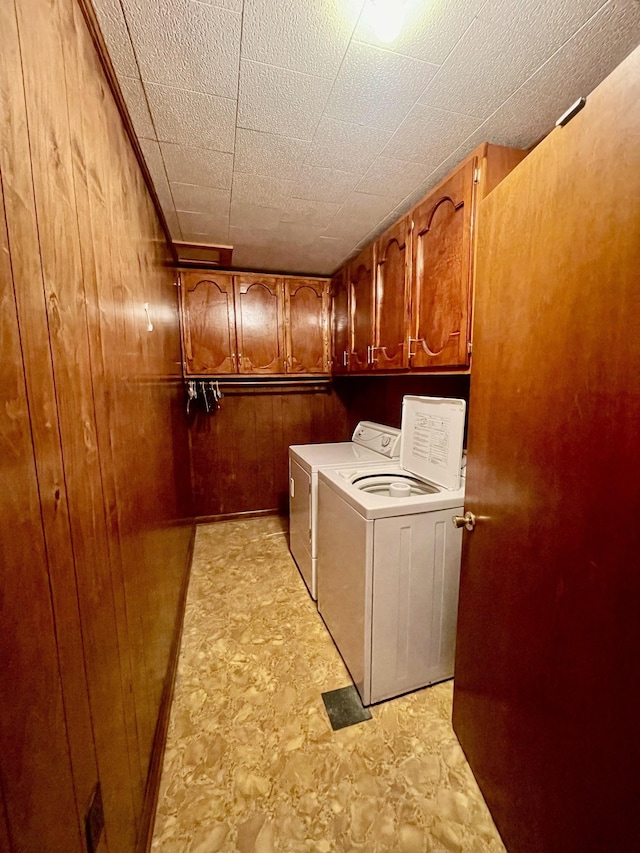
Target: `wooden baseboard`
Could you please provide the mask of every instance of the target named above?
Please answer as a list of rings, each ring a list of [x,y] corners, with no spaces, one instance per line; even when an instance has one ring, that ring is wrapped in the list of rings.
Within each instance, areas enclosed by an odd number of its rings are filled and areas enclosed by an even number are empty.
[[[258,517],[277,515],[283,515],[278,508],[234,513],[223,514],[202,516],[197,516],[195,519],[196,524],[210,523],[219,521],[236,520]]]
[[[141,828],[135,853],[148,853],[151,847],[164,755],[174,691],[182,634],[187,594],[190,576],[195,538],[195,524],[190,537],[184,576],[181,590],[176,623],[171,649],[170,656],[154,738],[142,812]]]

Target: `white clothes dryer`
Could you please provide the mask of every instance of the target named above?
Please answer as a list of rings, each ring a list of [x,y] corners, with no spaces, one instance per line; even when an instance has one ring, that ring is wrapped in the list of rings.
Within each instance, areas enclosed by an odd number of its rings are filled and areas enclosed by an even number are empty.
[[[355,429],[351,441],[289,446],[289,514],[290,550],[313,599],[317,600],[317,494],[318,472],[321,468],[339,465],[357,465],[363,468],[399,457],[399,447],[400,429],[367,421],[360,421]]]
[[[352,465],[320,470],[318,486],[318,608],[366,706],[453,676],[462,532],[452,525],[452,516],[463,512],[464,482],[461,471],[466,401],[462,400],[406,396],[403,401],[400,459],[375,466]]]

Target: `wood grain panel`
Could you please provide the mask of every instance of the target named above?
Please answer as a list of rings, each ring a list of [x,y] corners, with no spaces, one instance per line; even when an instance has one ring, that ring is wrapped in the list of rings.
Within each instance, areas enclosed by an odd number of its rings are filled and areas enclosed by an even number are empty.
[[[341,400],[331,392],[299,392],[263,393],[247,389],[246,393],[225,397],[219,410],[210,416],[199,410],[194,416],[189,430],[193,462],[195,514],[204,518],[225,514],[258,511],[288,511],[288,448],[290,444],[345,440],[348,436],[345,407]]]
[[[373,344],[374,311],[373,258],[373,244],[369,244],[348,266],[349,284],[349,300],[351,339],[349,363],[349,370],[369,370],[370,358],[370,348]]]
[[[349,290],[347,269],[343,268],[335,274],[331,280],[331,374],[338,374],[347,372],[350,346],[349,316]]]
[[[136,830],[132,755],[136,734],[123,688],[114,597],[96,427],[83,276],[78,229],[65,71],[62,61],[64,39],[61,2],[51,3],[51,17],[44,16],[38,0],[20,0],[17,9],[22,51],[40,61],[24,64],[24,76],[36,205],[52,355],[58,393],[57,398],[82,622],[86,663],[105,813],[111,825],[110,838],[113,844],[127,850],[134,845]]]
[[[49,340],[49,335],[30,164],[23,152],[30,150],[17,24],[14,4],[1,4],[0,9],[0,30],[3,34],[3,48],[0,54],[0,102],[2,106],[2,120],[0,124],[0,165],[3,171],[11,258],[29,400],[29,412],[39,486],[40,505],[45,533],[51,590],[56,614],[58,649],[76,794],[80,810],[87,804],[98,777],[84,666],[78,665],[84,657],[76,588],[74,555],[71,541],[66,487],[57,414],[57,404]]]
[[[402,398],[406,395],[417,395],[458,398],[469,401],[470,378],[468,374],[436,375],[406,375],[384,376],[371,375],[336,378],[333,388],[346,409],[348,418],[347,430],[350,436],[359,420],[370,420],[399,428],[401,423]]]
[[[415,343],[411,363],[412,368],[466,366],[469,362],[467,343],[469,336],[472,264],[472,235],[471,230],[475,158],[467,162],[414,209],[412,215],[414,221],[412,259],[413,280],[412,303]]]
[[[284,279],[285,309],[285,327],[287,359],[286,369],[287,373],[308,374],[329,372],[329,347],[328,328],[329,306],[329,287],[327,281],[314,279]]]
[[[14,728],[15,749],[23,751],[21,784],[29,787],[22,808],[29,807],[29,816],[6,810],[11,840],[37,825],[39,836],[15,849],[84,850],[79,831],[91,790],[100,776],[107,828],[98,849],[130,851],[146,844],[158,777],[179,632],[191,535],[190,481],[186,422],[183,409],[177,294],[168,247],[82,13],[75,0],[18,0],[2,5],[0,168],[3,180],[30,420],[24,434],[32,436],[40,509],[25,511],[23,522],[37,545],[37,525],[43,521],[55,625],[59,671],[66,716],[52,733],[48,722],[62,707],[45,672],[48,663],[23,668],[24,691],[51,688],[51,709],[34,701],[30,717],[50,735],[50,760],[35,767],[27,757],[32,749],[37,763],[39,736],[28,723]],[[78,812],[60,804],[71,767]],[[34,654],[40,634],[29,629],[25,606],[14,623],[28,631]],[[27,566],[35,572],[41,564],[22,541]],[[144,304],[149,304],[154,330],[148,333]],[[68,732],[64,755],[53,754]],[[0,475],[12,473],[4,453]],[[16,709],[7,701],[7,717],[21,708],[16,693]],[[77,844],[68,837],[71,819],[77,834]],[[21,655],[19,640],[6,653]],[[40,599],[30,607],[36,613],[45,606]],[[43,650],[48,628],[42,616]]]
[[[254,374],[273,374],[284,373],[285,367],[284,360],[283,283],[281,279],[267,276],[240,276],[234,276],[235,301],[239,372]]]
[[[376,334],[373,366],[373,370],[383,370],[406,369],[408,365],[408,339],[410,331],[410,292],[411,254],[409,242],[410,232],[410,217],[403,217],[376,240],[375,256],[375,326]]]
[[[190,374],[221,374],[238,372],[235,320],[233,276],[223,273],[195,271],[183,271],[181,275],[184,318],[184,343],[186,372]]]
[[[484,227],[479,239],[476,309],[476,351],[471,396],[466,507],[479,517],[475,531],[466,534],[461,579],[453,723],[508,849],[514,853],[594,853],[640,849],[640,833],[637,819],[640,694],[633,684],[640,654],[640,599],[638,501],[640,382],[640,345],[636,328],[640,305],[640,113],[640,50],[636,52],[588,98],[585,108],[564,127],[554,130],[481,205]]]
[[[12,846],[16,851],[41,849],[42,823],[50,824],[47,848],[56,851],[81,851],[81,828],[73,780],[62,693],[45,542],[42,523],[15,298],[4,210],[4,195],[0,171],[0,389],[3,404],[0,408],[0,566],[0,621],[2,637],[2,665],[0,669],[0,694],[3,698],[0,719],[0,795],[6,807]],[[38,780],[49,775],[49,767],[56,767],[55,786],[38,785]]]

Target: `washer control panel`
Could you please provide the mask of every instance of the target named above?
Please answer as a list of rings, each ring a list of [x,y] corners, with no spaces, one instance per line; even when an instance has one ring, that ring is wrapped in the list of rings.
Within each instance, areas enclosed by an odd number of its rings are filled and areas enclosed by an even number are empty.
[[[400,451],[400,429],[367,421],[361,421],[356,427],[352,437],[352,441],[357,444],[368,448],[389,458],[398,458]]]

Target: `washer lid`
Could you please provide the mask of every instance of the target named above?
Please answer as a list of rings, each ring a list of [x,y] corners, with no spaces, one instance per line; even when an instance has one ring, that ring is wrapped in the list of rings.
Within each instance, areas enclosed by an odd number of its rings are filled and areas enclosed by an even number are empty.
[[[403,400],[400,448],[400,463],[403,468],[421,479],[437,484],[449,490],[459,489],[466,406],[465,400],[458,399],[412,396],[405,396]]]

